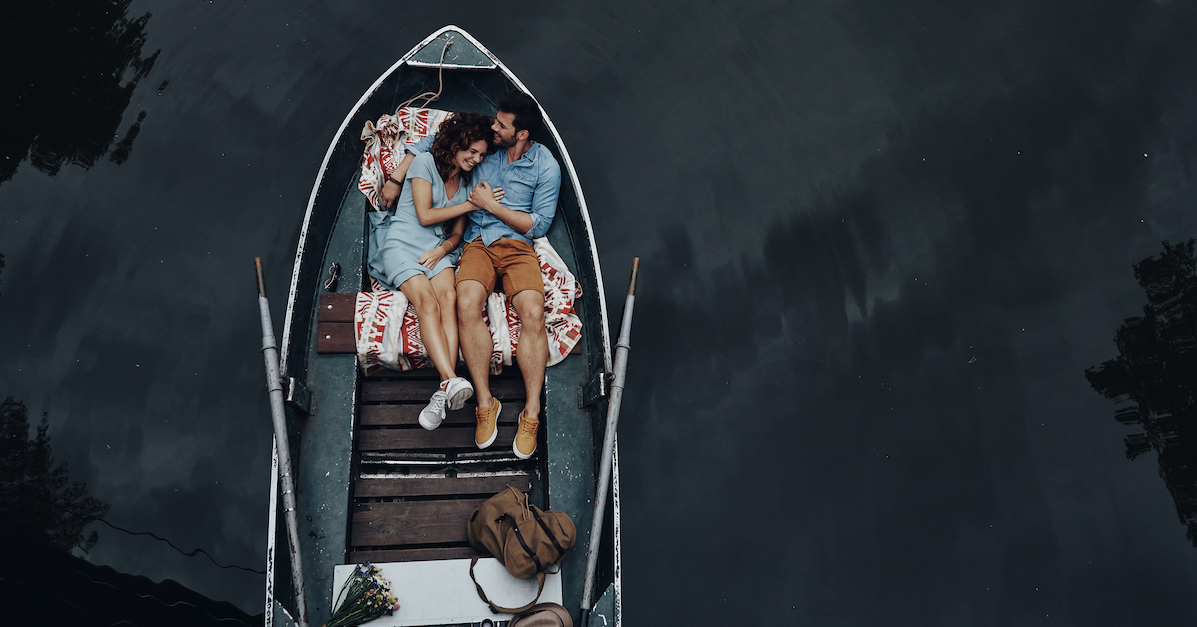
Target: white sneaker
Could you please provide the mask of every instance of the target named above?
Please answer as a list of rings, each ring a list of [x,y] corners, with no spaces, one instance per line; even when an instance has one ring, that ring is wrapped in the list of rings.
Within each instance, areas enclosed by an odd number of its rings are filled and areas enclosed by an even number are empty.
[[[447,396],[446,391],[442,389],[438,389],[431,397],[429,403],[420,413],[418,419],[419,424],[427,430],[434,430],[441,424],[445,417]]]
[[[474,395],[474,389],[471,383],[466,379],[459,377],[455,377],[448,380],[446,390],[448,401],[448,408],[451,410],[460,410],[464,405],[464,403]]]

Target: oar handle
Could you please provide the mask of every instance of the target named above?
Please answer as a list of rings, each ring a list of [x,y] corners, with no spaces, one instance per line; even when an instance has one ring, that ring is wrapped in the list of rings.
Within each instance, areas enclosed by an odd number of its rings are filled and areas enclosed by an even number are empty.
[[[254,259],[258,290],[259,297],[265,297],[266,293],[263,268],[261,258],[256,256]]]
[[[632,266],[631,277],[628,290],[628,296],[634,296],[638,275],[639,257],[634,257]]]

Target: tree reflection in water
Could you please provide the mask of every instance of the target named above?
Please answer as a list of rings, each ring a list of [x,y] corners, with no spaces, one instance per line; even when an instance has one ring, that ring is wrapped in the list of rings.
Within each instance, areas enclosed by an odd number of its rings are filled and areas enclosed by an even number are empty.
[[[1132,459],[1153,449],[1157,452],[1160,474],[1173,497],[1181,522],[1187,526],[1187,537],[1197,547],[1197,398],[1197,260],[1194,256],[1194,239],[1174,246],[1165,240],[1161,255],[1145,259],[1133,266],[1136,279],[1148,295],[1142,316],[1127,319],[1114,335],[1119,356],[1085,372],[1086,378],[1096,391],[1119,404],[1114,416],[1121,424],[1140,424],[1144,431],[1125,437],[1127,457]]]
[[[46,419],[44,414],[33,439],[28,438],[30,425],[25,405],[9,397],[0,404],[0,541],[9,541],[13,538],[36,538],[67,552],[78,546],[85,552],[97,542],[97,532],[83,534],[86,527],[104,516],[109,506],[86,494],[85,484],[70,481],[66,465],[53,463]]]
[[[89,168],[106,155],[116,140],[109,159],[118,164],[126,161],[145,114],[144,110],[117,142],[119,127],[137,84],[150,72],[159,52],[142,57],[149,12],[133,20],[126,16],[132,0],[49,0],[45,2],[10,2],[0,23],[0,46],[6,60],[0,75],[0,105],[6,128],[0,135],[0,184],[11,179],[22,161],[28,159],[34,167],[53,176],[67,163]]]

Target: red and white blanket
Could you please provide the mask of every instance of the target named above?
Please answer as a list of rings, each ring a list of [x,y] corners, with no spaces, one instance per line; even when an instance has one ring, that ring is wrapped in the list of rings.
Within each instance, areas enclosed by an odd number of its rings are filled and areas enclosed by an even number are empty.
[[[359,293],[356,300],[354,325],[359,364],[368,375],[384,367],[396,370],[433,367],[422,342],[417,315],[400,291],[380,291],[376,286],[375,291]],[[375,208],[379,208],[379,195],[382,185],[401,159],[406,147],[433,133],[447,115],[443,110],[406,108],[398,109],[394,116],[384,114],[376,124],[366,121],[361,137],[365,143],[359,188]],[[566,264],[544,237],[533,243],[540,263],[545,294],[545,324],[549,347],[549,367],[558,363],[570,353],[581,337],[581,322],[573,305],[583,292]],[[484,314],[492,336],[491,373],[498,374],[504,365],[510,366],[517,349],[521,326],[518,316],[504,293],[494,293],[488,298]]]
[[[369,121],[365,123],[360,137],[366,145],[363,154],[359,188],[376,210],[380,208],[380,192],[387,178],[402,159],[406,148],[434,132],[449,113],[441,110],[409,107],[401,107],[392,115],[383,114],[376,123]]]
[[[356,301],[354,323],[359,364],[367,375],[383,368],[406,370],[432,367],[431,360],[422,342],[418,318],[404,295],[398,291],[359,292]],[[541,267],[545,291],[545,327],[549,348],[548,366],[558,364],[570,353],[581,337],[581,322],[574,306],[575,300],[581,296],[581,289],[563,261],[545,238],[535,240],[534,245]],[[504,293],[492,293],[487,300],[484,313],[492,338],[491,372],[498,375],[504,366],[510,366],[517,352],[521,328],[519,317]]]

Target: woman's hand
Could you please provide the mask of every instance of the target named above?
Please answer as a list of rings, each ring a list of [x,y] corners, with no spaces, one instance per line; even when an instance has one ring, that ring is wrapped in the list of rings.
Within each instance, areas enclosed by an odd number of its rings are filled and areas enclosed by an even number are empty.
[[[493,206],[498,204],[503,197],[505,192],[500,188],[492,188],[487,181],[482,181],[472,189],[469,198],[469,202],[482,209],[493,212]]]
[[[431,269],[447,254],[446,247],[443,243],[422,254],[417,261],[419,264]]]

